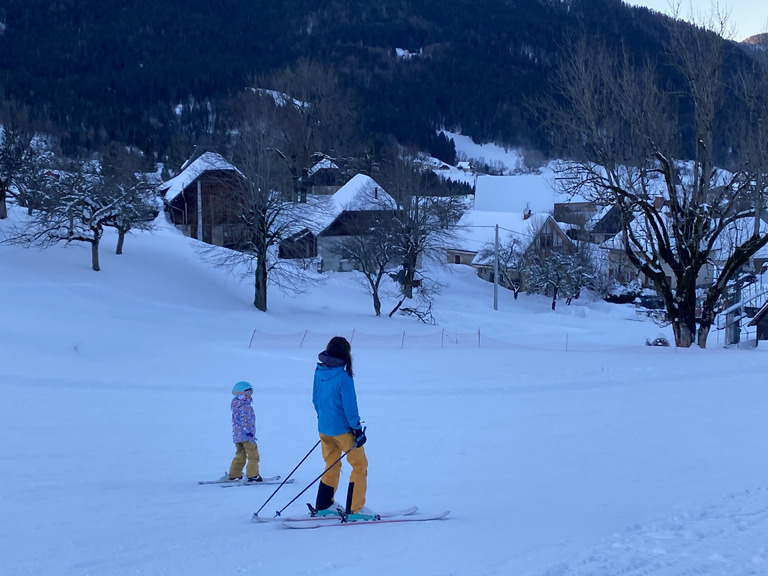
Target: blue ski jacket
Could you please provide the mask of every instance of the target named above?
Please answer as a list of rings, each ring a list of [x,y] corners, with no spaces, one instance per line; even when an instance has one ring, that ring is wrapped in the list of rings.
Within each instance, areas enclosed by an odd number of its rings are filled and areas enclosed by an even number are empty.
[[[315,369],[313,391],[313,402],[318,418],[318,431],[323,434],[334,436],[339,435],[361,428],[356,395],[353,378],[346,371],[343,365],[328,365],[320,361]],[[337,364],[332,357],[321,355],[321,359],[325,360],[330,364]]]

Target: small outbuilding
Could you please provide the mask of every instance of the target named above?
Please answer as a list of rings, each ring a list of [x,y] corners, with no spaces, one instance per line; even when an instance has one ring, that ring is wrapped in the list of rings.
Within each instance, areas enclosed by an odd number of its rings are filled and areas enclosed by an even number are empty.
[[[768,340],[768,302],[766,302],[749,322],[747,326],[756,327],[756,339],[759,343],[760,340]]]
[[[237,249],[247,240],[247,230],[242,218],[243,204],[242,200],[245,188],[243,176],[235,167],[220,155],[214,152],[205,152],[191,158],[186,162],[177,176],[160,185],[159,190],[164,200],[171,222],[186,235],[206,243]]]
[[[313,258],[317,256],[317,239],[314,233],[308,228],[304,228],[279,242],[278,255],[280,259],[302,259]]]

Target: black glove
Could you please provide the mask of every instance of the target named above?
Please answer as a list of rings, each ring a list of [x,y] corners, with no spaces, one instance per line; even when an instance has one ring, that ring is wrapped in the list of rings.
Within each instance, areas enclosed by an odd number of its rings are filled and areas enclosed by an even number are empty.
[[[355,447],[360,447],[364,445],[367,440],[367,438],[365,434],[364,429],[353,429],[352,432],[356,439],[355,443]]]

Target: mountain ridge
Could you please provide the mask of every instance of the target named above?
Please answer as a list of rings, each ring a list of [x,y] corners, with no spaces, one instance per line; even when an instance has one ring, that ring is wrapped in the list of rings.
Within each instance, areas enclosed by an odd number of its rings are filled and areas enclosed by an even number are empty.
[[[665,59],[663,41],[668,17],[643,8],[631,7],[618,0],[489,0],[481,5],[467,0],[444,0],[437,11],[430,2],[414,0],[383,0],[373,5],[362,0],[332,0],[319,6],[306,0],[292,0],[290,6],[271,4],[258,5],[240,0],[170,0],[160,3],[143,0],[13,0],[0,14],[4,27],[0,39],[0,51],[9,56],[0,62],[0,81],[6,101],[16,101],[30,109],[32,118],[58,128],[68,148],[95,149],[110,141],[121,141],[157,155],[168,155],[174,147],[186,150],[210,130],[204,119],[218,100],[243,88],[250,78],[264,78],[303,57],[320,61],[332,68],[360,105],[359,133],[391,135],[399,141],[424,147],[438,127],[464,132],[477,140],[546,149],[549,142],[529,103],[547,91],[549,78],[562,59],[562,46],[572,37],[583,32],[612,47],[626,46],[636,59]],[[398,49],[416,56],[400,58]],[[181,102],[184,114],[174,112]]]

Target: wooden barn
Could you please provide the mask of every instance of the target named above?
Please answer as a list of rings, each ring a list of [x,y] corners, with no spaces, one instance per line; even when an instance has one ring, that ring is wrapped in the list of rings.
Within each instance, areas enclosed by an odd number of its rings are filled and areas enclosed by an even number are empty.
[[[206,243],[237,249],[245,244],[247,237],[247,230],[242,221],[242,204],[241,199],[245,189],[241,173],[223,157],[213,152],[205,152],[187,161],[178,175],[160,186],[159,190],[163,197],[171,222],[186,235]]]

